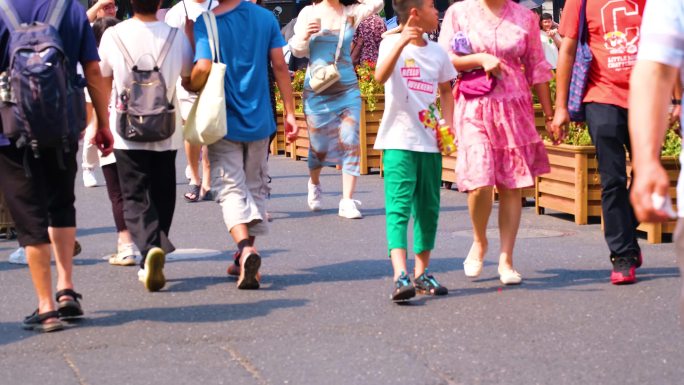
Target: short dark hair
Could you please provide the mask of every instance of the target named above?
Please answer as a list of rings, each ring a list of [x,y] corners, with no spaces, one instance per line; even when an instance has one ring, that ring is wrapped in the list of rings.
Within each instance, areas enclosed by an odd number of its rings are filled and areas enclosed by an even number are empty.
[[[160,6],[161,0],[130,0],[131,5],[133,13],[142,14],[155,14]]]
[[[553,20],[553,16],[551,14],[547,13],[544,13],[542,14],[540,19],[543,20]]]
[[[395,13],[397,17],[397,23],[400,24],[406,23],[408,21],[410,10],[413,8],[420,8],[425,0],[392,0],[392,5]]]
[[[121,21],[116,18],[107,16],[107,17],[100,18],[95,21],[92,26],[93,32],[95,36],[97,46],[99,47],[101,39],[106,29],[115,25]]]

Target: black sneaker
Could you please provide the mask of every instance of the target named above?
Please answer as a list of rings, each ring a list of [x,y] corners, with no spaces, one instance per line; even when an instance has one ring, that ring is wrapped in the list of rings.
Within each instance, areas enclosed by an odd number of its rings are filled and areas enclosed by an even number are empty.
[[[433,276],[428,273],[427,268],[424,273],[415,280],[415,285],[416,289],[420,294],[441,295],[448,295],[448,289],[440,284]]]
[[[397,302],[407,301],[408,300],[416,295],[416,291],[414,286],[411,282],[409,278],[404,271],[401,275],[395,282],[395,288],[393,292],[390,297],[392,301]]]
[[[636,282],[636,268],[638,267],[639,255],[629,256],[625,255],[621,256],[611,255],[610,259],[613,265],[613,269],[610,277],[611,283],[615,285],[632,284]]]

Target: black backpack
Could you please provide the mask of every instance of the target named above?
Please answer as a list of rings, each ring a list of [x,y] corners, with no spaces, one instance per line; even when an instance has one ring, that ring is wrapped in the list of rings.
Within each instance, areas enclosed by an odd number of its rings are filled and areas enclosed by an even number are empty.
[[[10,63],[6,73],[0,75],[5,81],[2,97],[4,105],[3,122],[3,135],[17,140],[17,147],[29,145],[35,157],[40,157],[40,148],[56,148],[65,152],[69,152],[69,142],[75,139],[80,131],[85,128],[85,100],[83,92],[83,81],[71,70],[58,29],[66,10],[69,5],[67,0],[54,0],[50,5],[46,21],[42,22],[21,23],[15,10],[7,0],[0,0],[1,15],[10,33],[9,50]],[[63,169],[62,157],[58,156],[58,161]]]
[[[166,82],[160,70],[178,31],[175,27],[171,29],[163,46],[158,59],[154,60],[154,67],[147,70],[140,69],[139,63],[146,55],[142,55],[135,63],[117,33],[117,28],[114,27],[112,36],[123,56],[130,73],[124,81],[124,89],[119,92],[116,105],[117,121],[117,132],[123,139],[136,142],[154,142],[163,140],[172,136],[176,128],[176,115],[173,100],[168,101]]]

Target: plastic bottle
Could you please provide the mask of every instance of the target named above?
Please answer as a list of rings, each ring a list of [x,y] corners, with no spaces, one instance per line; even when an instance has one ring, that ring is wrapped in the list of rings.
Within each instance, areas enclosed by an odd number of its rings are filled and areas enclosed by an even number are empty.
[[[444,119],[439,120],[438,132],[442,145],[442,152],[444,155],[448,155],[456,151],[455,141],[454,137],[450,131],[450,127],[446,123]]]

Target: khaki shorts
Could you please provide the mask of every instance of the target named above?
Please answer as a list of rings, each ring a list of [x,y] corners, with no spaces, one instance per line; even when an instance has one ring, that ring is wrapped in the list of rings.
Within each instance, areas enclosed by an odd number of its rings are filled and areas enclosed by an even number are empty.
[[[240,223],[248,226],[250,236],[265,235],[268,231],[268,224],[266,220],[266,201],[269,193],[267,156],[268,152],[269,138],[252,142],[234,142],[223,139],[214,144],[208,146],[209,157],[211,166],[212,191],[216,197],[217,202],[221,205],[224,221],[229,230]]]

